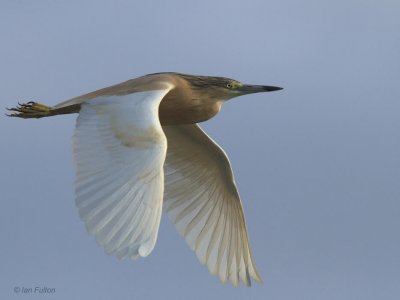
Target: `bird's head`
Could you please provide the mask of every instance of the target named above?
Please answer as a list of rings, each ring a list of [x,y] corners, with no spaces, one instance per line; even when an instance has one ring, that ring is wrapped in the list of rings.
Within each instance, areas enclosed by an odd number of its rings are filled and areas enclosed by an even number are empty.
[[[189,87],[195,92],[198,93],[205,98],[209,98],[221,100],[226,100],[243,95],[255,93],[276,91],[283,89],[280,87],[274,86],[256,85],[244,84],[236,80],[228,78],[223,77],[203,76],[196,76],[184,74],[178,74],[182,77],[189,83]]]

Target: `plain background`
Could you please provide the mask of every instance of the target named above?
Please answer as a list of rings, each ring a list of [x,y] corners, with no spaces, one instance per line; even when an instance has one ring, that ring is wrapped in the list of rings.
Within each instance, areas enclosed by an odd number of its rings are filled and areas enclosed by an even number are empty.
[[[107,256],[87,233],[74,205],[71,141],[76,115],[36,120],[10,119],[0,115],[1,154],[0,267],[0,299],[238,299],[400,299],[400,49],[400,2],[396,0],[368,1],[355,0],[197,1],[65,1],[51,0],[21,1],[1,0],[0,5],[0,65],[1,107],[12,107],[19,101],[34,100],[51,104],[116,83],[152,72],[171,71],[231,77],[248,83],[284,86],[284,91],[237,98],[226,104],[218,116],[202,126],[225,149],[231,159],[245,210],[253,253],[264,284],[254,284],[252,288],[224,286],[201,265],[164,214],[156,248],[149,257],[132,262]],[[14,294],[14,287],[37,287],[55,288],[56,292],[50,295]]]

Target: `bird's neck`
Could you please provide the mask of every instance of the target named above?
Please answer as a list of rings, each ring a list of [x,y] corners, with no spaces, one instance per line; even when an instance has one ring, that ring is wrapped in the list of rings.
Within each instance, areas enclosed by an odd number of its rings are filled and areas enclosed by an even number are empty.
[[[162,101],[159,108],[159,117],[162,125],[168,125],[191,124],[202,122],[207,120],[215,116],[221,109],[222,101],[214,101],[206,102],[202,100],[194,98],[185,100],[183,102],[181,98],[175,98],[171,95],[169,96],[167,95]]]

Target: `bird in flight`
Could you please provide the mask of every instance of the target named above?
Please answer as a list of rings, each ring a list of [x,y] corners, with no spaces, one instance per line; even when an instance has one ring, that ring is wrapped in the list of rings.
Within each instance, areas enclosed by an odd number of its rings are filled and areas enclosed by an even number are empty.
[[[23,118],[39,118],[65,114],[78,113],[73,140],[73,151],[76,173],[75,190],[77,207],[88,231],[107,254],[134,259],[148,256],[155,247],[163,206],[200,261],[207,266],[211,274],[218,275],[223,284],[229,280],[237,287],[240,280],[250,287],[252,278],[260,283],[261,277],[256,269],[250,247],[243,209],[228,157],[222,148],[203,131],[198,124],[211,118],[219,112],[223,103],[231,98],[252,93],[276,91],[283,88],[272,86],[248,85],[225,77],[198,76],[169,72],[150,74],[108,87],[71,99],[51,107],[34,102],[29,102],[7,110],[13,112],[8,116]]]

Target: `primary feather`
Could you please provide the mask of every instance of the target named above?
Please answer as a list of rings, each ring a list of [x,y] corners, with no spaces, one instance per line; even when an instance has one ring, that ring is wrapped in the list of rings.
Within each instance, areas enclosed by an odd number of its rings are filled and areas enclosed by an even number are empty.
[[[169,215],[176,225],[179,232],[185,237],[188,244],[196,253],[200,261],[207,266],[210,272],[219,276],[222,282],[226,282],[229,278],[236,287],[239,278],[247,285],[251,285],[250,276],[257,281],[261,281],[261,277],[256,270],[250,248],[241,201],[237,190],[229,161],[224,151],[210,138],[201,129],[196,123],[191,125],[167,126],[163,127],[169,144],[165,164],[165,206]]]

